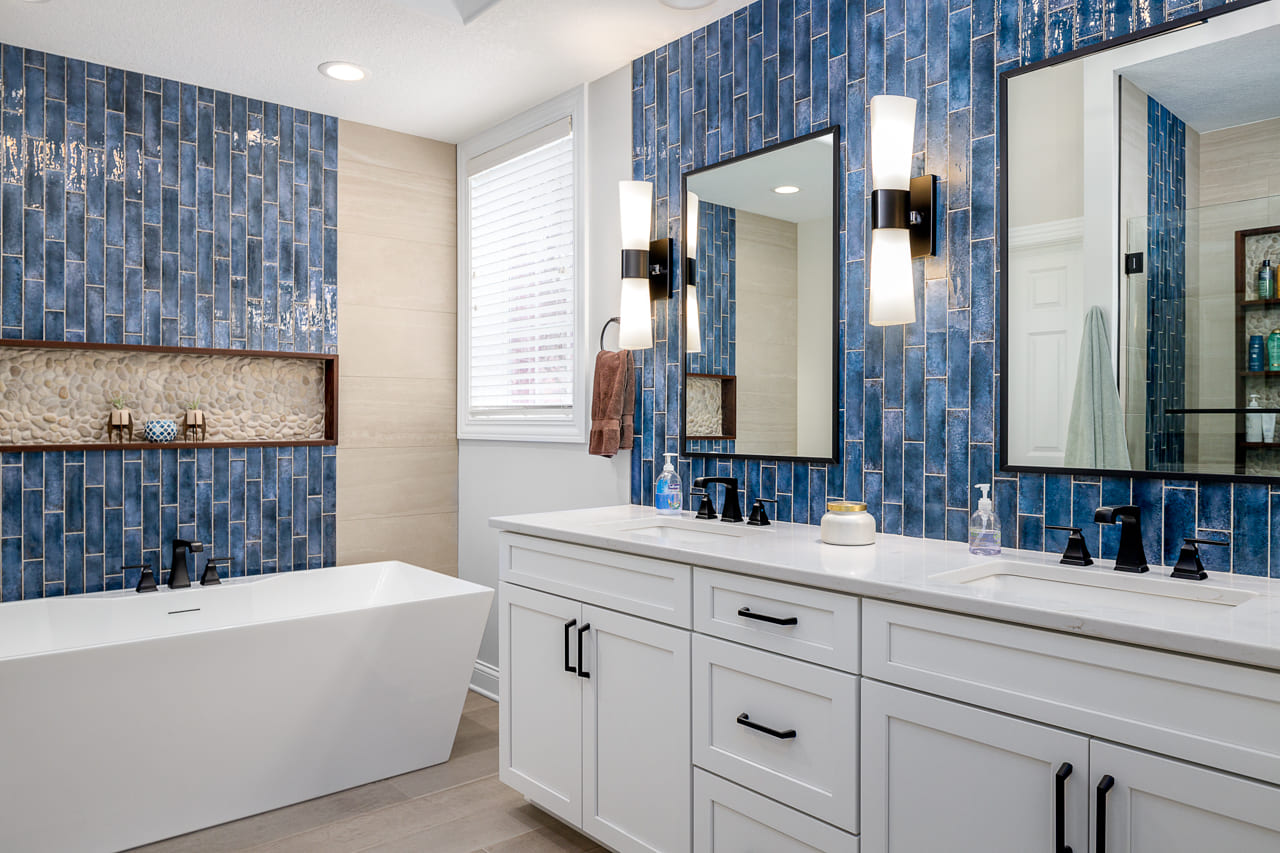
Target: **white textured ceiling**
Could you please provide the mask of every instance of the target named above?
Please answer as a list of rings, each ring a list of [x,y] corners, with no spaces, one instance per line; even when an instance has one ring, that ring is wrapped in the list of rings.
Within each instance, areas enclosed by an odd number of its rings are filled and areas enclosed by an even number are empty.
[[[40,3],[0,0],[0,41],[202,85],[454,143],[565,90],[607,74],[636,57],[736,10],[745,0],[717,0],[699,11],[676,11],[655,0],[52,0]],[[347,60],[367,68],[371,75],[359,84],[341,83],[320,76],[315,66],[327,60]]]
[[[827,142],[833,137],[825,136],[788,146],[744,160],[723,164],[688,178],[688,190],[699,195],[700,200],[791,222],[804,222],[833,215],[834,147]],[[782,185],[796,186],[801,191],[793,194],[777,194],[773,189]]]
[[[1280,117],[1280,52],[1277,48],[1280,26],[1273,26],[1118,69],[1120,73],[1199,132],[1204,133]]]

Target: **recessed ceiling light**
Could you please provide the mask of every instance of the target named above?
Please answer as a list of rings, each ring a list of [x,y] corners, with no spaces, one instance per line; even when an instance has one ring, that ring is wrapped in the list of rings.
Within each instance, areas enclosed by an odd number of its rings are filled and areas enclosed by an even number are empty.
[[[715,0],[659,0],[662,4],[674,9],[683,10],[692,10],[702,8],[712,4]]]
[[[327,61],[318,66],[319,72],[328,77],[339,81],[352,82],[361,80],[366,77],[366,71],[359,66],[349,62],[341,61]]]
[[[786,195],[798,193],[800,191],[798,187],[790,185],[783,185],[774,188],[774,193]]]

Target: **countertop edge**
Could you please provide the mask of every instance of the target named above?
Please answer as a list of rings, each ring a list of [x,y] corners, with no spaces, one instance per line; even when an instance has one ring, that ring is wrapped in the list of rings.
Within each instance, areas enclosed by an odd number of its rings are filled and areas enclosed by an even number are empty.
[[[967,598],[882,580],[824,575],[770,562],[755,562],[732,556],[667,547],[654,543],[636,543],[610,536],[548,525],[517,516],[491,517],[489,526],[502,531],[633,555],[783,582],[893,603],[909,605],[1151,649],[1182,655],[1280,672],[1280,647],[1246,643],[1145,625],[1140,625],[992,600]],[[817,526],[811,526],[816,540],[819,534]]]

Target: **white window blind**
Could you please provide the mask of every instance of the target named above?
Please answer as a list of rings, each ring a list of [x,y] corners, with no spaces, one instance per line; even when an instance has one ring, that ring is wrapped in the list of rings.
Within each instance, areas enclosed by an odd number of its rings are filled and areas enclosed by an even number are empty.
[[[526,419],[532,421],[569,421],[575,400],[575,189],[574,136],[567,119],[525,137],[526,145],[504,146],[505,150],[471,161],[469,172],[469,208],[470,296],[468,409],[471,419]]]

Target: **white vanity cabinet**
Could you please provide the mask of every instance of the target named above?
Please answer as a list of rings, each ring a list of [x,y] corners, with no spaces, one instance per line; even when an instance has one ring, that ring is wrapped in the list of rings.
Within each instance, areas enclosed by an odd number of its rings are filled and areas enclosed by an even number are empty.
[[[687,853],[691,845],[690,704],[690,631],[684,628],[639,618],[608,608],[504,581],[499,588],[500,697],[500,779],[530,800],[621,853]],[[589,571],[593,559],[612,569],[611,585],[598,576],[578,594],[615,603],[633,594],[646,612],[673,612],[661,605],[663,588],[679,588],[678,571],[684,569],[684,609],[688,616],[688,568],[516,537],[503,537],[502,575],[525,578],[534,572],[554,587],[562,574]]]
[[[1280,674],[882,602],[864,603],[865,673],[895,685],[864,679],[862,694],[863,853],[910,853],[931,848],[964,851],[1088,850],[1098,853],[1202,853],[1207,850],[1256,853],[1280,851],[1280,787],[1196,765],[1195,760],[1273,781],[1280,769]],[[1174,757],[1155,756],[1135,745]]]

